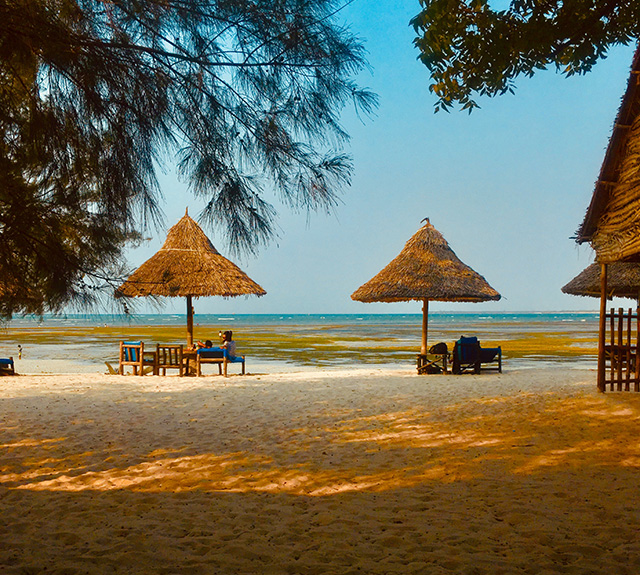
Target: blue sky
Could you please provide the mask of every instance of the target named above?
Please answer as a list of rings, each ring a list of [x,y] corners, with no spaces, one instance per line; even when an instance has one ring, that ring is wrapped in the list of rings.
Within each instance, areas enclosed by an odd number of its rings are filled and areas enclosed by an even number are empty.
[[[598,300],[561,294],[560,288],[593,261],[592,249],[571,241],[586,212],[628,76],[634,47],[617,48],[587,76],[566,79],[552,70],[518,80],[516,94],[480,100],[481,110],[433,114],[435,98],[429,91],[428,70],[418,62],[409,21],[419,10],[419,2],[356,0],[339,16],[364,40],[372,70],[362,75],[359,82],[379,94],[380,104],[375,117],[364,123],[347,110],[343,121],[352,138],[346,150],[352,155],[355,167],[353,181],[334,214],[296,214],[280,209],[280,239],[254,257],[233,260],[268,292],[263,298],[205,298],[195,301],[195,313],[419,313],[419,302],[367,304],[351,301],[350,294],[379,271],[398,254],[426,216],[445,237],[460,259],[485,277],[503,296],[502,301],[477,304],[432,303],[430,311],[467,311],[472,312],[598,310]],[[196,218],[202,205],[189,195],[186,185],[169,174],[161,178],[167,227],[174,225],[188,206],[190,215]],[[166,232],[158,231],[150,242],[128,253],[129,264],[138,266],[161,246]],[[167,299],[161,312],[183,312],[184,301]],[[218,251],[229,254],[225,239],[205,229]]]

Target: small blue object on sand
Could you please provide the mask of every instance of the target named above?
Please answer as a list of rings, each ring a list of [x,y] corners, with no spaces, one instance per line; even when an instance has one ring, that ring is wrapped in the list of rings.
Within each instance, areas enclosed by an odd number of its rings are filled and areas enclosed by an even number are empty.
[[[0,375],[15,375],[14,361],[12,356],[9,358],[0,358]]]

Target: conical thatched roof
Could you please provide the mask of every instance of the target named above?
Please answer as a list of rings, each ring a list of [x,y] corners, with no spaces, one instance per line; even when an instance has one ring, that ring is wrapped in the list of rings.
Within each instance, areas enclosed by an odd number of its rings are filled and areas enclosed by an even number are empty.
[[[640,47],[634,55],[629,80],[616,118],[600,172],[585,218],[576,235],[577,243],[590,242],[595,250],[598,262],[609,263],[622,260],[631,261],[640,261],[640,84],[638,80],[640,73]]]
[[[251,279],[233,263],[224,257],[217,251],[203,231],[194,220],[185,214],[169,231],[165,242],[160,250],[136,270],[116,291],[116,297],[157,296],[191,296],[195,297],[214,296],[228,297],[253,294],[260,296],[266,294],[265,290]]]
[[[620,297],[638,299],[640,290],[640,264],[636,263],[617,262],[608,265],[607,276],[607,298]],[[593,263],[584,270],[562,288],[562,292],[571,295],[601,297],[600,272],[600,267],[599,263]]]
[[[477,302],[501,299],[500,294],[490,286],[482,276],[460,261],[441,234],[427,220],[425,225],[409,239],[401,253],[380,272],[351,295],[352,299],[364,302],[392,302],[425,299],[439,301]]]

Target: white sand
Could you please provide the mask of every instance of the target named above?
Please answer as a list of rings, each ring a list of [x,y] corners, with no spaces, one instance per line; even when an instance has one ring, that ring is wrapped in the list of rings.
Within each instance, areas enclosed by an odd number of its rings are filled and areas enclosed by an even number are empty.
[[[58,574],[359,574],[638,573],[640,569],[640,393],[596,393],[594,371],[542,369],[464,376],[416,376],[414,372],[356,368],[227,378],[124,377],[96,374],[36,375],[0,378],[0,571],[1,575]]]

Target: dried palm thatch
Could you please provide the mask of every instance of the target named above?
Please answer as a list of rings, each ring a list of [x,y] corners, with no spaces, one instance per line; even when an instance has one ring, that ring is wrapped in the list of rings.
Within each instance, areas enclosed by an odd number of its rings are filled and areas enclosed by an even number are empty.
[[[421,353],[426,354],[427,342],[428,301],[475,302],[497,300],[501,298],[500,294],[488,284],[485,278],[459,260],[442,235],[425,219],[426,223],[407,242],[402,252],[374,277],[355,291],[350,297],[356,301],[369,302],[392,302],[416,300],[423,300],[423,333]]]
[[[264,295],[266,291],[247,276],[241,269],[218,252],[198,224],[186,214],[169,231],[166,239],[160,250],[138,268],[117,290],[116,296],[191,296],[195,297],[212,296],[230,297],[249,294]]]
[[[595,250],[598,262],[609,263],[622,260],[631,261],[640,261],[640,85],[638,81],[640,77],[640,47],[634,55],[630,77],[614,125],[613,130],[601,169],[587,213],[576,237],[578,243],[589,241]]]
[[[608,265],[607,276],[607,298],[618,297],[638,299],[640,292],[640,263],[616,262]],[[601,266],[597,263],[593,263],[585,269],[561,289],[564,294],[601,298]]]
[[[442,235],[427,221],[407,242],[402,252],[380,272],[352,294],[351,299],[364,302],[392,302],[427,299],[437,301],[468,302],[477,302],[501,299],[500,294],[488,284],[482,276],[459,260]]]
[[[231,297],[246,295],[263,296],[267,292],[244,273],[241,269],[218,252],[198,224],[186,214],[169,231],[166,239],[160,250],[138,268],[115,292],[116,297],[162,296],[187,298],[188,345],[193,345],[193,316],[192,297],[218,296]]]

